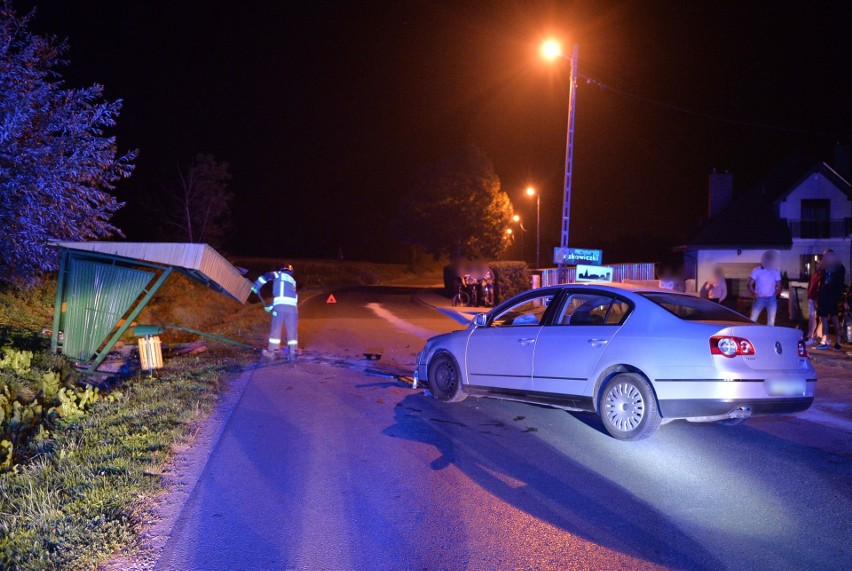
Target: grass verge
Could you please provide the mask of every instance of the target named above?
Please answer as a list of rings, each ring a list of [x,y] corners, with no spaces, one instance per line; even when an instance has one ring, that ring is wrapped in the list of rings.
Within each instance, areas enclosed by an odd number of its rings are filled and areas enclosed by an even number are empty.
[[[45,330],[51,327],[56,282],[48,279],[32,291],[0,290],[0,410],[0,465],[11,459],[12,468],[0,469],[0,569],[93,569],[132,543],[153,497],[163,491],[161,475],[176,444],[189,441],[218,398],[220,383],[241,368],[231,353],[210,350],[201,357],[171,358],[154,379],[143,376],[128,377],[100,392],[108,398],[95,398],[83,405],[84,379],[62,357],[49,354]],[[195,317],[193,323],[218,332],[240,312],[243,332],[265,317],[261,310],[242,306],[182,278],[174,282],[154,309],[176,317],[184,310]],[[29,351],[31,358],[20,360]]]
[[[82,398],[81,379],[62,357],[48,354],[46,333],[52,326],[55,278],[28,292],[0,290],[0,347],[33,352],[32,363],[0,365],[0,398],[5,394],[7,407],[0,406],[0,440],[14,442],[14,467],[0,472],[0,569],[92,569],[132,544],[154,496],[163,491],[162,474],[176,445],[190,440],[217,400],[221,381],[242,369],[236,354],[215,346],[200,357],[169,358],[156,379],[139,376],[127,378],[103,391],[108,398]],[[268,326],[268,317],[256,303],[245,305],[215,294],[182,276],[172,277],[139,317],[139,323],[178,324],[259,345]],[[373,284],[407,275],[404,266],[350,262],[298,261],[301,289]],[[256,275],[277,267],[274,259],[238,260]],[[162,336],[166,344],[195,338],[191,335],[171,330]],[[75,391],[75,399],[69,400],[68,391]],[[0,452],[0,461],[10,457]]]
[[[86,415],[73,421],[60,424],[40,454],[0,476],[0,567],[19,569],[92,569],[132,542],[150,498],[162,490],[161,473],[168,461],[174,445],[189,438],[216,401],[221,380],[238,369],[226,361],[214,361],[207,355],[203,360],[192,357],[174,360],[160,378],[136,377],[122,384],[116,397],[96,402]]]

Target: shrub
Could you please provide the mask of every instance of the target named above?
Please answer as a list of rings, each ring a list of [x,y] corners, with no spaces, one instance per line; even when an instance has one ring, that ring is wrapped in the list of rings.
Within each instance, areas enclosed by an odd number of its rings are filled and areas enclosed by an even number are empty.
[[[495,303],[499,303],[506,300],[517,294],[530,289],[531,285],[531,279],[529,269],[525,261],[497,261],[489,263],[494,275],[495,285]]]
[[[1,349],[0,366],[0,472],[10,469],[17,463],[42,452],[45,445],[61,423],[82,418],[95,402],[103,398],[97,388],[78,386],[78,376],[64,367],[49,367],[54,360],[50,357],[34,357],[33,352],[6,347]]]
[[[39,444],[38,454],[0,474],[0,569],[96,569],[101,562],[132,543],[135,530],[144,516],[149,518],[150,498],[162,491],[161,473],[175,443],[186,442],[197,429],[197,423],[215,403],[220,379],[235,372],[232,366],[187,358],[173,360],[160,378],[135,377],[121,384],[121,391],[113,389],[106,398],[95,398],[95,389],[58,388],[58,403],[66,408],[67,416],[58,416],[50,433],[33,434],[30,449]],[[38,386],[47,392],[56,388],[55,378],[41,378]],[[0,458],[8,458],[12,442],[0,443]],[[11,358],[21,365],[27,357],[17,355]],[[23,377],[36,373],[34,366]],[[28,414],[20,407],[21,418]]]

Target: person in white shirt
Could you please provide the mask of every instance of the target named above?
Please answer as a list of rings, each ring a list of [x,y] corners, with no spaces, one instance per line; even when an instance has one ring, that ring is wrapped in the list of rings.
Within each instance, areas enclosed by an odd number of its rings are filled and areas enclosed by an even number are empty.
[[[775,268],[776,254],[772,251],[766,251],[761,258],[761,264],[752,271],[748,281],[748,288],[754,298],[750,319],[756,323],[764,308],[766,309],[767,317],[767,325],[774,326],[777,308],[777,297],[781,290],[781,273]]]

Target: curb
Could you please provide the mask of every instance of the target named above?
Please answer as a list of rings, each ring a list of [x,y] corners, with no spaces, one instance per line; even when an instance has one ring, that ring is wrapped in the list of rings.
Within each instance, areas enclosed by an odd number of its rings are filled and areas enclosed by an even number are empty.
[[[425,289],[421,289],[412,294],[412,299],[417,302],[425,306],[438,310],[448,310],[463,314],[475,315],[481,313],[486,313],[493,308],[484,306],[478,307],[453,307],[449,301],[446,305],[437,305],[421,297],[421,295],[432,293]],[[433,294],[437,296],[439,294]]]
[[[475,315],[487,312],[489,308],[457,308],[450,305],[437,305],[425,299],[422,295],[426,290],[420,290],[412,294],[412,300],[417,303],[430,308],[448,317],[465,327],[469,326]]]
[[[811,353],[810,357],[812,364],[847,370],[852,370],[852,360],[846,355],[838,355],[835,357],[830,357],[826,355],[815,354]]]
[[[429,302],[425,300],[422,296],[430,291],[426,289],[420,289],[411,294],[412,299],[416,302],[427,307],[434,309],[439,309],[439,306]]]

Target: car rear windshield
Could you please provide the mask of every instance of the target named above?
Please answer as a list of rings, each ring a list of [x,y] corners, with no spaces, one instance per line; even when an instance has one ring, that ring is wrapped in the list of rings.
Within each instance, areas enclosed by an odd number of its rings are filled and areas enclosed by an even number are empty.
[[[740,314],[709,300],[687,295],[664,292],[646,292],[639,294],[650,300],[681,319],[689,321],[717,321],[751,323],[749,319]]]

